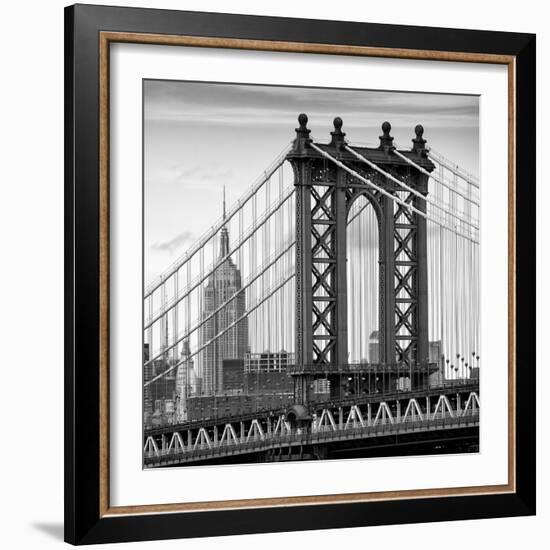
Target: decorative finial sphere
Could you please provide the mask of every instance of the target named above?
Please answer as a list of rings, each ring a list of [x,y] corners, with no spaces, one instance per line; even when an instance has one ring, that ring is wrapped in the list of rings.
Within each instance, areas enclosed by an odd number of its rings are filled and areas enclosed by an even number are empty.
[[[382,125],[382,131],[387,135],[390,133],[391,129],[391,124],[387,121],[385,121]]]
[[[422,138],[424,131],[423,125],[419,124],[415,127],[415,133],[417,137],[418,138]]]
[[[308,122],[308,118],[306,114],[305,113],[301,113],[298,118],[298,121],[301,126],[306,126]]]
[[[343,120],[340,117],[336,117],[333,122],[335,130],[341,130],[343,124]]]

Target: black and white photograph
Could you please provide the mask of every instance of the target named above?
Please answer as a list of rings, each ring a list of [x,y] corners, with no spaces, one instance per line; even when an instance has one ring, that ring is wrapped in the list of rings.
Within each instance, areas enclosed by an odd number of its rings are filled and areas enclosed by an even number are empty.
[[[483,354],[480,342],[480,259],[479,96],[383,90],[343,89],[144,79],[143,94],[143,468],[151,468],[472,453],[480,452],[480,372]]]

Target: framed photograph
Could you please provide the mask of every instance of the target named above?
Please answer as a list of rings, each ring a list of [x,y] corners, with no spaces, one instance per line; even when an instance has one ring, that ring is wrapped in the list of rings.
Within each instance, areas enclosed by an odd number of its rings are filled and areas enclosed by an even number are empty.
[[[526,515],[535,514],[535,35],[525,34],[82,5],[65,9],[66,139],[65,539],[72,544],[83,544]]]

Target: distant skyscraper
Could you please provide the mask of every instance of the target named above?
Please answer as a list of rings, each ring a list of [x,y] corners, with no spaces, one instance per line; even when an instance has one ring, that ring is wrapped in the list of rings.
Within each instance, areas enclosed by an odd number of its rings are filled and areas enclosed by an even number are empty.
[[[218,260],[220,264],[210,277],[204,290],[204,308],[200,315],[202,319],[208,319],[201,326],[199,337],[199,347],[206,346],[201,358],[203,393],[210,394],[223,391],[223,360],[228,359],[243,359],[248,347],[248,319],[244,318],[236,324],[235,322],[244,315],[246,309],[245,292],[239,292],[242,287],[240,272],[229,255],[229,235],[226,225],[220,231],[220,248]],[[223,215],[225,220],[225,190],[224,188]],[[215,315],[211,314],[227,302]],[[216,336],[223,332],[215,341],[211,342]]]
[[[368,343],[368,354],[369,352],[368,362],[373,363],[379,363],[380,359],[380,355],[379,351],[380,349],[379,336],[379,330],[375,330],[371,332]]]
[[[187,420],[187,408],[188,400],[191,396],[196,395],[198,382],[194,366],[194,362],[192,358],[188,341],[184,340],[182,346],[179,364],[176,370],[176,389],[177,413],[178,421],[182,421]]]

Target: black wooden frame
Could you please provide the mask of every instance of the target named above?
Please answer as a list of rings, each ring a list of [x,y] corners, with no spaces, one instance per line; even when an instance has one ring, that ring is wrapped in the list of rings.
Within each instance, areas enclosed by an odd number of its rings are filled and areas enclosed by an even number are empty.
[[[75,5],[65,9],[65,541],[76,544],[145,540],[374,525],[529,515],[535,514],[535,117],[535,35],[527,34],[235,15],[82,5]],[[514,56],[516,64],[516,244],[516,347],[518,362],[516,385],[516,493],[295,506],[100,517],[99,490],[99,212],[99,31],[110,31],[200,36],[458,52],[501,54]]]

